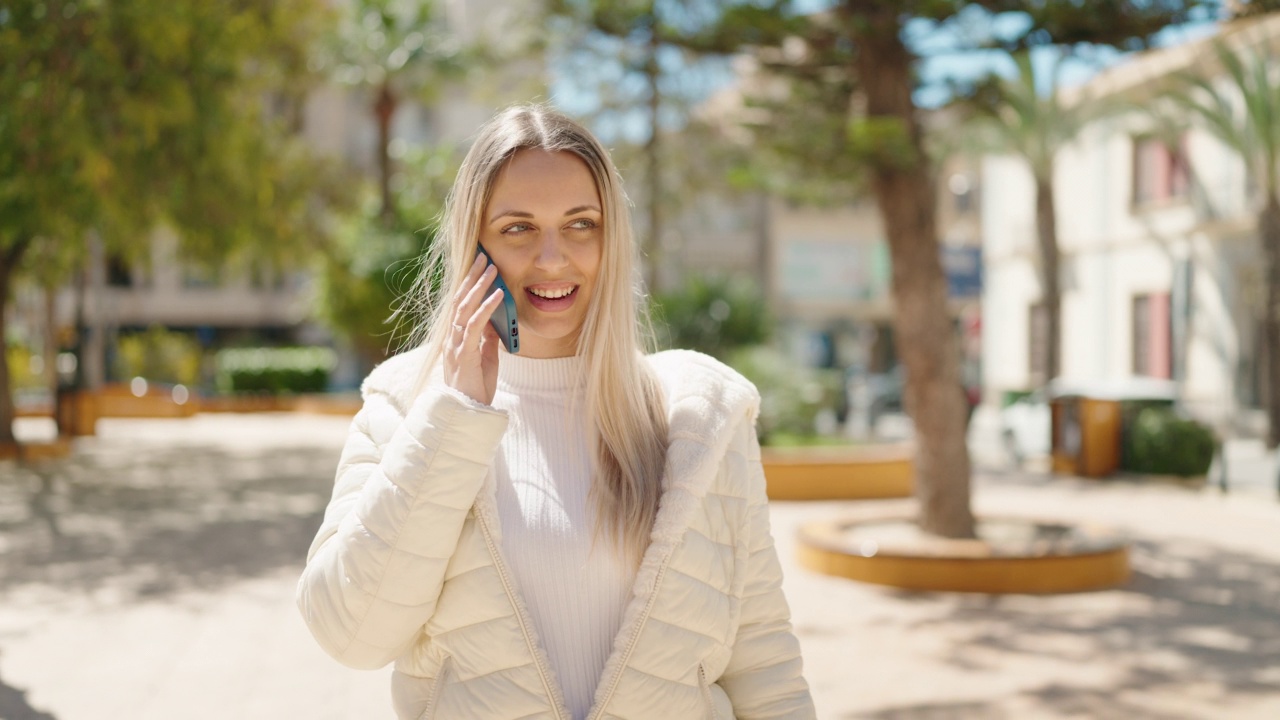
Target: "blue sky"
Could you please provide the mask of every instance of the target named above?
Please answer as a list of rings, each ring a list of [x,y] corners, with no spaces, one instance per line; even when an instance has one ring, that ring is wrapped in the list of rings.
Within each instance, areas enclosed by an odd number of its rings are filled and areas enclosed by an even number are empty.
[[[1006,36],[1018,33],[1026,20],[1010,13],[993,19],[976,11],[945,28],[925,22],[911,23],[905,31],[907,41],[923,59],[921,67],[922,86],[916,93],[916,102],[923,107],[937,106],[948,99],[947,81],[975,80],[992,72],[1006,74],[1015,71],[1011,59],[1001,51],[976,51],[968,49],[982,35]],[[583,62],[580,54],[578,63],[569,63],[563,58],[553,61],[552,101],[579,117],[597,115],[595,131],[607,142],[642,142],[648,135],[646,113],[643,106],[643,79],[597,58]],[[662,59],[672,91],[684,98],[685,103],[696,102],[699,94],[707,96],[734,80],[723,60],[699,64],[699,68],[688,68],[674,51]],[[1084,83],[1101,69],[1124,60],[1127,54],[1108,49],[1094,49],[1066,59],[1059,68],[1062,87]],[[1154,41],[1157,46],[1175,45],[1212,33],[1217,23],[1204,20],[1166,29]],[[636,98],[634,111],[597,114],[604,93]],[[830,6],[830,0],[799,0],[796,6],[806,13]],[[1060,51],[1045,47],[1035,54],[1036,63],[1052,63]],[[672,111],[667,123],[678,127],[679,113]]]

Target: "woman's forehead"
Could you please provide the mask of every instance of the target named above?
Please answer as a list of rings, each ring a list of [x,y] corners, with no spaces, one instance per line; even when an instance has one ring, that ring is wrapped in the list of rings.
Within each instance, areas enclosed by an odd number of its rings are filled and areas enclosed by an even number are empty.
[[[491,204],[506,196],[513,196],[530,200],[561,198],[572,206],[594,200],[598,205],[600,199],[594,176],[585,161],[575,153],[564,151],[549,151],[538,148],[524,148],[512,154],[498,171],[490,200]]]

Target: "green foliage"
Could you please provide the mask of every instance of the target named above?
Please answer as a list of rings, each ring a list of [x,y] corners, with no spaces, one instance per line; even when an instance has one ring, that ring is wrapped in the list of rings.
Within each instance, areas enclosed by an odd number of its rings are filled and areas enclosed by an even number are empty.
[[[321,46],[318,63],[332,74],[334,79],[345,84],[371,87],[390,86],[396,94],[406,94],[428,103],[435,101],[445,86],[445,80],[462,76],[469,64],[469,52],[450,31],[444,15],[444,3],[431,0],[352,0],[340,4],[340,14],[331,36]]]
[[[145,331],[120,337],[117,346],[117,380],[127,381],[135,377],[142,377],[150,381],[194,386],[199,383],[203,352],[197,340],[189,334],[168,330],[159,326],[152,326]]]
[[[921,160],[911,138],[906,123],[898,118],[880,116],[854,118],[849,124],[849,151],[855,161],[882,168],[908,168]]]
[[[1068,105],[1059,94],[1059,60],[1048,69],[1048,80],[1038,70],[1029,51],[1024,50],[1011,54],[1018,73],[1010,79],[993,74],[978,84],[960,106],[972,113],[966,131],[978,151],[1012,153],[1024,159],[1035,177],[1043,181],[1052,180],[1055,157],[1059,150],[1074,140],[1086,124],[1116,109],[1114,103],[1081,96]]]
[[[382,213],[378,196],[367,192],[358,211],[343,220],[321,261],[317,294],[319,318],[338,334],[344,336],[367,358],[376,362],[401,347],[420,318],[409,294],[420,275],[422,255],[434,238],[437,220],[460,159],[452,148],[423,148],[405,152],[393,182],[396,210],[389,218]],[[390,321],[394,309],[403,309],[405,314]]]
[[[302,100],[315,78],[308,69],[310,49],[332,16],[327,4],[303,0],[279,0],[269,3],[121,0],[102,1],[38,0],[0,4],[0,261],[0,287],[9,288],[16,272],[44,287],[54,287],[86,262],[87,234],[97,235],[107,253],[131,262],[147,261],[155,228],[163,226],[175,232],[180,260],[212,267],[248,263],[280,269],[307,255],[328,230],[327,210],[343,196],[333,185],[331,166],[312,157],[299,134]],[[10,439],[10,417],[0,412],[0,443]],[[4,313],[9,293],[0,291],[0,314]]]
[[[273,245],[316,229],[314,208],[301,208],[300,197],[307,196],[318,169],[290,137],[289,115],[263,102],[305,89],[305,47],[314,39],[327,17],[321,7],[303,0],[287,0],[267,6],[137,0],[91,3],[50,0],[7,5],[0,14],[0,121],[0,249],[43,239],[75,257],[84,251],[79,237],[89,228],[100,230],[109,250],[135,260],[149,249],[149,230],[161,220],[179,230],[185,257],[212,261],[250,245]]]
[[[328,347],[296,347],[292,348],[238,348],[219,351],[216,356],[217,384],[219,391],[226,393],[267,393],[278,394],[322,392],[326,389],[330,373],[336,364],[336,354]]]
[[[1173,84],[1164,94],[1178,108],[1188,113],[1210,133],[1239,155],[1246,165],[1246,171],[1262,182],[1268,197],[1276,197],[1280,192],[1280,173],[1276,170],[1280,159],[1280,89],[1272,79],[1270,54],[1260,47],[1233,51],[1220,42],[1214,44],[1212,59],[1176,76]],[[1229,81],[1224,84],[1216,80],[1223,76]],[[1203,66],[1211,63],[1212,70],[1204,71]]]
[[[11,374],[10,379],[12,387],[16,390],[27,390],[48,388],[48,384],[41,373],[36,372],[35,361],[36,355],[26,346],[11,342],[6,349],[9,368]]]
[[[799,442],[798,438],[812,438],[816,436],[816,418],[821,411],[836,404],[838,393],[842,392],[841,375],[839,371],[808,368],[800,365],[777,349],[762,345],[742,347],[729,355],[728,363],[755,384],[761,395],[761,406],[759,420],[759,432],[762,443],[770,444],[776,436],[792,444]]]
[[[1171,408],[1149,407],[1139,412],[1127,435],[1128,446],[1125,450],[1128,470],[1144,473],[1180,475],[1185,477],[1205,475],[1210,467],[1217,443],[1214,433],[1210,428],[1194,420],[1181,418]]]
[[[653,309],[660,346],[697,350],[721,359],[739,347],[764,343],[770,335],[771,325],[764,299],[755,285],[749,282],[695,276],[688,280],[680,291],[655,296]]]

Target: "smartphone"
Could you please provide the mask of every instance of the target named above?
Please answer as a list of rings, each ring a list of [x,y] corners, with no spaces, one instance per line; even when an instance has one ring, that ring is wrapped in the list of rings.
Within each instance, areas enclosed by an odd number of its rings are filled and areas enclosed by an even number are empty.
[[[519,341],[516,305],[514,298],[500,274],[497,274],[485,297],[490,296],[495,289],[503,290],[503,300],[490,317],[490,324],[493,326],[508,352],[518,355],[519,347]],[[478,246],[478,255],[484,255],[487,261],[492,265],[492,260],[482,246]]]

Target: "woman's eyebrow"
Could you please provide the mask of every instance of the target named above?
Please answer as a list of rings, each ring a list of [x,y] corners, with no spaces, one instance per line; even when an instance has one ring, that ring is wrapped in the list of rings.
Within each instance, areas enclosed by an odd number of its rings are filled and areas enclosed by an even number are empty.
[[[506,210],[495,214],[489,219],[488,223],[492,223],[503,217],[513,217],[530,219],[535,218],[533,214],[525,211],[515,210]],[[602,212],[596,205],[583,205],[571,209],[565,212],[565,217],[586,211],[594,211],[598,213]]]
[[[535,216],[533,214],[525,211],[515,210],[507,210],[494,214],[487,222],[492,223],[496,221],[500,218],[510,216],[510,217],[527,218],[531,219]]]

